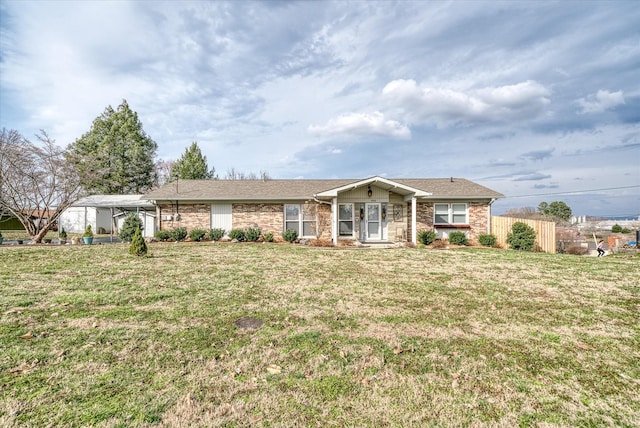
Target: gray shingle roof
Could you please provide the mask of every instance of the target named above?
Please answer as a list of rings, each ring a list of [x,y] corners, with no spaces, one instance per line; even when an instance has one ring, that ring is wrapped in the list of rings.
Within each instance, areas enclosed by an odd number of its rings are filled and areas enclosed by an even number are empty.
[[[289,180],[274,180],[265,181],[255,180],[179,180],[165,185],[144,195],[142,199],[159,201],[168,200],[181,200],[200,201],[217,200],[221,201],[280,200],[308,200],[318,193],[363,181],[363,179]],[[431,193],[429,199],[444,198],[480,198],[484,199],[499,198],[505,196],[478,184],[462,178],[429,178],[415,179],[386,179],[409,187]],[[375,180],[376,176],[370,179]]]

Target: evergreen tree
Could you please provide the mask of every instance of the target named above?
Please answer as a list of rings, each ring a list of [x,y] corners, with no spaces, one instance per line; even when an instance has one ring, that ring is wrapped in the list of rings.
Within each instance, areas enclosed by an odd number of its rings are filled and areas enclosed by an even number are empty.
[[[137,228],[134,234],[129,247],[129,253],[135,255],[139,257],[145,256],[148,252],[148,248],[144,239],[142,236],[140,228]]]
[[[142,229],[143,225],[142,221],[138,215],[134,213],[129,213],[125,219],[121,231],[120,229],[119,237],[122,241],[127,242],[131,242],[137,230]]]
[[[572,215],[572,210],[565,202],[561,201],[556,201],[549,203],[542,201],[538,206],[538,210],[541,214],[554,217],[566,221],[570,219]]]
[[[512,225],[512,232],[507,234],[507,244],[513,249],[517,250],[532,251],[535,246],[536,232],[532,227],[522,222],[517,222]]]
[[[562,201],[554,201],[549,204],[548,210],[548,214],[559,218],[566,221],[570,219],[572,215],[572,211],[570,207],[566,203]]]
[[[217,179],[215,172],[215,168],[208,169],[207,158],[203,156],[197,142],[193,142],[190,147],[186,149],[182,156],[172,165],[171,172],[171,179]]]
[[[119,194],[129,194],[142,193],[154,187],[157,181],[154,158],[157,150],[157,145],[144,131],[141,123],[136,112],[132,111],[124,99],[122,104],[115,110],[110,106],[94,121],[90,130],[80,138],[70,145],[68,159],[74,166],[80,175],[83,187],[90,193]]]

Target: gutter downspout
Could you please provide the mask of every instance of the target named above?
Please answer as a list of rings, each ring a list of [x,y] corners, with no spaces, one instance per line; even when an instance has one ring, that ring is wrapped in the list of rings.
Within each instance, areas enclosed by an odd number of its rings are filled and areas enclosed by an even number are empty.
[[[491,228],[492,230],[492,223],[491,219],[492,215],[492,205],[496,200],[496,198],[492,198],[488,205],[487,222],[487,234],[491,234],[492,233]]]

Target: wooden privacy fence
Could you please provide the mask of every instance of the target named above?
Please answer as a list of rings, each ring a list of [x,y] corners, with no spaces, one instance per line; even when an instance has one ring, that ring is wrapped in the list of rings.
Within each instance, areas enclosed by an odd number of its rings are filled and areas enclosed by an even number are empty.
[[[517,222],[522,222],[532,227],[536,233],[536,247],[541,251],[552,253],[556,253],[556,242],[555,223],[546,221],[505,217],[491,216],[491,233],[496,236],[498,244],[508,249],[507,241],[507,234],[512,231],[512,225]]]

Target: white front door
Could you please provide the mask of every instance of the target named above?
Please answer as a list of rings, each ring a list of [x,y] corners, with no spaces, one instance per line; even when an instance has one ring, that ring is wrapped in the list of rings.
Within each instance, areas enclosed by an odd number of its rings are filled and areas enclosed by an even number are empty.
[[[366,240],[381,240],[381,203],[366,203],[366,217],[365,215],[366,222]]]

